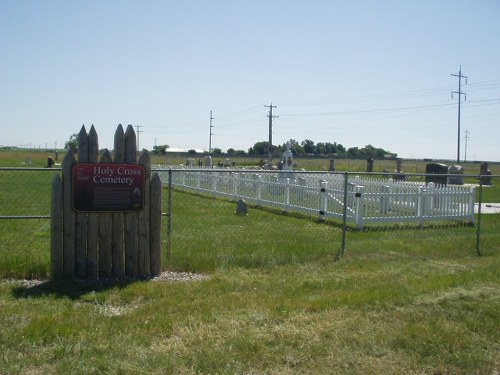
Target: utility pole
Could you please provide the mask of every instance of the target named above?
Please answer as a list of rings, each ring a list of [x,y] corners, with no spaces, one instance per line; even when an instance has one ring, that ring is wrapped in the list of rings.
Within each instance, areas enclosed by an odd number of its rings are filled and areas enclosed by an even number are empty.
[[[467,162],[467,149],[468,141],[470,137],[470,132],[467,130],[465,130],[465,149],[464,162]]]
[[[212,136],[214,135],[212,132],[213,127],[212,122],[212,121],[214,118],[212,114],[212,109],[210,112],[210,117],[209,134],[209,144],[208,153],[211,154],[212,150],[212,145],[211,147],[212,141]]]
[[[137,151],[140,151],[139,142],[139,134],[143,132],[143,131],[138,130],[143,126],[136,125],[137,141]]]
[[[269,113],[267,117],[269,118],[269,139],[268,160],[268,165],[269,169],[272,169],[272,126],[273,118],[277,118],[280,116],[273,116],[273,108],[277,108],[277,106],[273,106],[272,102],[269,106],[267,105],[264,106],[269,108]]]
[[[451,74],[451,76],[458,77],[459,81],[458,91],[452,91],[452,97],[453,99],[453,94],[458,94],[458,130],[457,135],[458,133],[457,152],[457,164],[460,163],[460,123],[461,101],[461,96],[464,95],[464,99],[466,100],[466,93],[462,92],[461,89],[462,79],[465,79],[465,83],[467,84],[467,76],[463,76],[461,70],[461,64],[460,66],[459,73],[457,74]]]

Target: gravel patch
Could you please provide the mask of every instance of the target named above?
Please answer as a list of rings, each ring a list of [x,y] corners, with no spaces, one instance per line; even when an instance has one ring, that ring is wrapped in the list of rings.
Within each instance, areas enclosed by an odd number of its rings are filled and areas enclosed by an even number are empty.
[[[210,279],[210,276],[205,274],[199,274],[184,272],[176,272],[166,271],[155,277],[151,278],[151,281],[194,281],[205,280]]]
[[[160,282],[160,281],[167,282],[185,282],[206,280],[210,279],[210,275],[185,272],[180,272],[166,271],[159,275],[141,280],[145,281]],[[0,281],[2,283],[11,284],[25,288],[32,288],[40,285],[49,281],[49,279],[6,279]],[[84,283],[87,281],[81,281]]]

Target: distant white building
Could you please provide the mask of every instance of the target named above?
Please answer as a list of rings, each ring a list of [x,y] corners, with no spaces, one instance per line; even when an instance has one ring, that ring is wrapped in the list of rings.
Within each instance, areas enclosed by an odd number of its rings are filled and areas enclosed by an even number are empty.
[[[204,149],[180,148],[170,147],[166,149],[166,153],[187,153],[191,150],[193,150],[197,153],[198,153],[202,154],[206,152]]]

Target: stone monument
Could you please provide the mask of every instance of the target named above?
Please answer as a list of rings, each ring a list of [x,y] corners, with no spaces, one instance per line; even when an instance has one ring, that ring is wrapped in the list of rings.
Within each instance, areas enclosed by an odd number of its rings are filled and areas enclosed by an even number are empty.
[[[329,168],[329,172],[334,172],[335,170],[335,161],[332,157],[330,160]]]
[[[463,185],[464,183],[464,176],[463,178],[464,171],[463,167],[459,165],[454,165],[449,167],[448,168],[448,183],[452,185]]]
[[[286,149],[283,154],[282,159],[283,171],[293,171],[293,154],[290,150],[291,146],[290,142],[286,142]]]
[[[491,185],[491,172],[488,168],[489,164],[487,162],[483,162],[480,167],[480,180],[483,185]]]
[[[396,181],[404,181],[406,178],[405,174],[402,171],[402,163],[403,159],[401,158],[397,158],[396,161],[396,170],[394,174],[393,175],[393,180]]]
[[[239,199],[237,202],[236,214],[242,216],[246,216],[248,213],[248,208],[246,203],[243,199]]]
[[[371,173],[372,171],[373,173],[374,159],[370,157],[369,157],[367,160],[367,172]]]

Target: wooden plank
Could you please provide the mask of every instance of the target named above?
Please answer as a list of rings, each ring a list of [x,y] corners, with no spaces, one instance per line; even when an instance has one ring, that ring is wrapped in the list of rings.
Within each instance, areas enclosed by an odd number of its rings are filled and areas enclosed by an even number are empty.
[[[136,278],[138,275],[138,213],[125,213],[124,216],[125,232],[124,230],[125,252],[125,276],[129,278]]]
[[[119,124],[115,132],[114,139],[114,162],[117,163],[124,163],[125,161],[125,136],[122,125],[120,124]]]
[[[138,274],[138,214],[134,213],[126,213],[124,217],[125,228],[124,232],[125,250],[125,277],[137,278]],[[128,164],[136,164],[137,160],[136,141],[136,136],[132,125],[128,125],[125,133],[124,162]]]
[[[81,279],[87,278],[87,244],[88,222],[88,213],[76,213],[76,231],[75,252],[76,276]],[[78,136],[78,163],[87,163],[89,155],[89,141],[85,126],[82,127]]]
[[[74,152],[71,148],[66,155],[62,163],[63,189],[63,273],[66,278],[75,278],[75,240],[76,236],[75,231],[76,216],[73,210],[71,201],[72,197],[72,168],[76,161]]]
[[[162,200],[162,186],[161,179],[156,172],[152,177],[150,187],[150,252],[151,274],[154,275],[159,275],[162,269],[161,260],[161,216],[162,206],[161,208]]]
[[[59,174],[55,174],[52,180],[51,211],[51,275],[52,279],[60,279],[63,275],[63,225],[62,221],[63,217],[63,195],[62,190],[63,190],[61,178]]]
[[[89,163],[97,163],[98,161],[99,148],[98,143],[98,136],[94,126],[93,124],[88,134],[88,159],[87,159]]]
[[[124,155],[124,163],[131,164],[136,164],[137,162],[136,135],[134,129],[132,125],[128,125],[125,132]]]
[[[147,150],[143,150],[140,156],[138,163],[145,168],[145,174],[144,178],[145,184],[144,193],[144,208],[138,214],[138,270],[139,276],[145,276],[150,274],[150,225],[149,221],[150,217],[150,194],[149,190],[151,170],[151,160]]]
[[[111,248],[112,258],[112,276],[119,279],[124,277],[124,259],[125,255],[124,240],[124,218],[123,213],[113,213],[112,216]],[[122,125],[120,123],[115,131],[114,140],[114,163],[125,163],[125,137]]]
[[[124,218],[122,213],[113,213],[112,216],[111,241],[112,270],[112,277],[119,279],[123,278],[124,274],[124,255],[125,251],[124,246]]]
[[[101,212],[99,215],[98,244],[99,273],[99,279],[109,279],[112,275],[112,237],[110,234],[112,231],[112,213],[105,213]],[[112,163],[112,158],[110,152],[106,149],[101,156],[100,163]]]
[[[98,217],[97,213],[89,213],[88,216],[87,241],[87,278],[90,280],[96,280],[98,277]],[[88,163],[97,163],[98,159],[98,137],[94,126],[92,125],[88,135]]]
[[[84,125],[83,124],[78,135],[77,139],[78,147],[77,145],[78,158],[78,162],[80,163],[84,163],[88,162],[89,154],[89,142],[88,135],[87,133]]]

